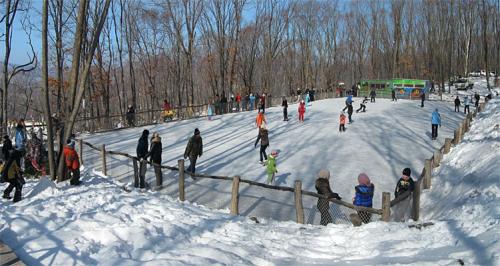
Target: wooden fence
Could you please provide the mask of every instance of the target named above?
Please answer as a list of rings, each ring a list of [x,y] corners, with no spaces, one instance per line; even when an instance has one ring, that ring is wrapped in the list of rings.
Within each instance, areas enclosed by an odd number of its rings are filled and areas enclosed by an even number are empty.
[[[454,131],[454,138],[445,138],[445,143],[440,148],[436,149],[431,158],[425,160],[424,167],[418,179],[415,183],[415,188],[413,193],[408,192],[404,193],[390,202],[390,207],[393,207],[402,202],[409,197],[412,197],[412,203],[410,212],[410,216],[414,221],[418,221],[420,216],[420,201],[421,191],[424,189],[430,189],[432,184],[432,173],[433,169],[439,166],[442,159],[445,154],[449,153],[452,145],[458,145],[463,139],[464,134],[470,129],[471,123],[478,113],[484,110],[489,98],[485,98],[485,102],[479,103],[479,108],[476,108],[472,113],[468,113],[464,119]]]
[[[226,176],[219,176],[197,173],[192,173],[185,170],[184,160],[179,160],[177,167],[161,165],[149,162],[145,160],[140,160],[136,157],[122,152],[107,150],[105,144],[98,147],[81,139],[78,139],[79,154],[82,161],[82,165],[85,164],[83,157],[83,150],[85,145],[100,153],[101,159],[101,168],[104,175],[107,175],[106,156],[111,155],[123,156],[132,160],[134,172],[134,187],[144,187],[145,181],[145,172],[139,170],[148,164],[161,169],[165,169],[178,172],[178,193],[180,201],[186,201],[185,182],[186,175],[196,178],[202,178],[219,180],[224,181],[231,181],[232,185],[230,207],[230,213],[234,215],[239,215],[239,203],[240,191],[239,187],[241,183],[272,190],[289,192],[293,193],[296,216],[296,222],[304,224],[305,222],[303,202],[303,196],[305,195],[328,200],[333,204],[347,208],[355,212],[364,212],[381,216],[380,220],[385,221],[389,221],[390,217],[390,193],[384,192],[382,196],[382,208],[380,209],[357,206],[341,200],[327,198],[325,195],[321,195],[317,193],[308,191],[302,189],[302,183],[299,179],[294,182],[294,187],[290,187],[265,184],[250,180],[243,179],[239,176],[230,177]],[[160,177],[156,175],[156,189],[161,190],[163,185]]]

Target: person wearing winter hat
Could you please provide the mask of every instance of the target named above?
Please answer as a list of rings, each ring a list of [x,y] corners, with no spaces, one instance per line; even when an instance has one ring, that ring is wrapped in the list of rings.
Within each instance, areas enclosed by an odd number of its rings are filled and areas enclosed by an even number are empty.
[[[278,152],[274,150],[273,150],[269,156],[267,160],[267,173],[268,175],[267,184],[272,184],[274,183],[275,175],[278,171],[276,165],[276,157],[278,156]]]
[[[345,132],[346,115],[345,115],[344,111],[342,111],[339,117],[340,123],[339,128],[339,132]]]
[[[161,186],[162,184],[162,180],[161,163],[162,159],[161,157],[162,151],[162,147],[161,138],[157,132],[154,132],[151,141],[151,145],[150,150],[146,156],[146,158],[150,157],[150,161],[153,165],[154,170],[155,172],[156,182],[156,186]]]
[[[9,184],[4,191],[3,196],[4,199],[12,199],[10,193],[15,189],[13,201],[14,203],[21,200],[22,190],[23,185],[25,182],[21,174],[20,168],[17,163],[18,159],[22,155],[20,151],[12,149],[10,152],[9,159],[6,163],[2,165],[2,179],[9,183]]]
[[[191,173],[195,173],[196,165],[197,158],[202,156],[203,152],[203,147],[202,138],[200,135],[200,131],[197,127],[194,131],[194,135],[190,138],[186,147],[184,155],[184,159],[188,158],[189,156],[190,163],[189,167],[186,170]],[[192,175],[191,178],[195,179]]]
[[[318,172],[317,178],[315,182],[315,186],[317,193],[326,197],[327,198],[318,198],[317,207],[320,212],[321,216],[320,225],[326,225],[333,222],[333,220],[329,212],[329,208],[330,204],[328,199],[332,199],[332,198],[336,199],[341,200],[341,198],[338,194],[333,192],[330,187],[329,181],[330,173],[327,169],[323,169]]]
[[[399,222],[403,222],[410,206],[411,198],[407,194],[413,192],[415,187],[413,179],[411,177],[411,168],[406,168],[402,171],[402,175],[397,184],[395,190],[395,198],[402,197],[407,197],[397,205],[394,211],[394,220]]]
[[[70,177],[70,184],[73,185],[78,185],[81,183],[80,178],[80,169],[79,171],[80,165],[79,158],[78,154],[75,149],[75,141],[70,139],[67,140],[68,144],[64,147],[63,152],[63,154],[65,163],[66,171],[66,177]]]
[[[374,185],[371,183],[370,179],[366,173],[362,173],[358,175],[358,184],[355,188],[355,196],[353,200],[353,204],[357,206],[367,207],[371,208],[373,204]],[[367,212],[363,211],[357,211],[358,215],[363,223],[368,223],[371,218],[371,214]]]
[[[146,160],[148,152],[148,142],[149,130],[145,129],[142,133],[141,137],[139,138],[138,143],[136,150],[137,158],[141,161]],[[145,188],[145,176],[147,169],[147,164],[143,163],[141,163],[139,169],[139,173],[138,175],[134,177],[134,187]]]
[[[265,124],[262,124],[259,129],[259,131],[258,136],[255,142],[254,147],[257,147],[257,145],[260,139],[260,149],[259,153],[260,157],[260,163],[262,164],[265,162],[262,160],[266,160],[267,162],[268,156],[267,158],[266,150],[269,145],[268,129],[266,128]]]

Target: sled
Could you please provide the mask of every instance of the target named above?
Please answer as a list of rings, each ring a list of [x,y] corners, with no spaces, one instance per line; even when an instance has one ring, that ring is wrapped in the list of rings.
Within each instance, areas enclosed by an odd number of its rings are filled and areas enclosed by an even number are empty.
[[[167,111],[163,111],[163,117],[165,122],[168,121],[174,120],[173,119],[175,115],[175,111],[173,110],[169,110]]]

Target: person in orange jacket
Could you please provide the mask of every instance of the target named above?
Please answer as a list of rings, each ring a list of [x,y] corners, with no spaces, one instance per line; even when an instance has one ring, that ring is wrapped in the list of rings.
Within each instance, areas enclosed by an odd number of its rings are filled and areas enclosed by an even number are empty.
[[[265,118],[263,110],[260,110],[256,118],[256,122],[257,128],[259,128],[260,129],[262,124],[267,122]]]
[[[67,176],[71,177],[70,182],[71,185],[78,185],[81,183],[80,178],[80,165],[79,158],[78,154],[75,149],[75,141],[70,139],[67,143],[69,143],[64,147],[63,152],[64,158],[67,171]]]
[[[345,132],[345,130],[346,116],[343,110],[340,115],[340,121],[339,132]]]
[[[304,100],[301,100],[300,104],[299,105],[298,111],[299,115],[299,121],[303,122],[304,120],[304,114],[306,109],[305,108],[305,104]]]

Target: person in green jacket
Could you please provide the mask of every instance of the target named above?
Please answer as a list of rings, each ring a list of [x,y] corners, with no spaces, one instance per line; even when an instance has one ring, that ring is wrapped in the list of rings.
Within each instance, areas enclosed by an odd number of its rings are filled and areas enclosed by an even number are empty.
[[[267,166],[267,171],[268,177],[267,184],[271,184],[274,183],[275,173],[277,173],[276,160],[276,158],[278,155],[277,151],[272,151],[271,155],[269,157],[268,155]]]

